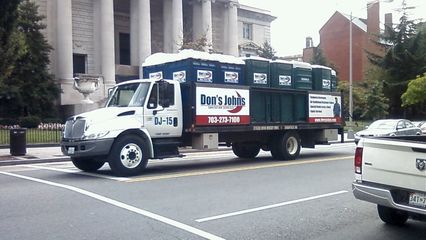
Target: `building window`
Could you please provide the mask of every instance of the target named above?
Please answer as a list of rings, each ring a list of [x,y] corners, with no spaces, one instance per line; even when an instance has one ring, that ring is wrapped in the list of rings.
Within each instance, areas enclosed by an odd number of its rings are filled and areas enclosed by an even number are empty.
[[[83,54],[73,54],[73,73],[75,74],[80,73],[85,74],[87,71],[87,55]]]
[[[248,23],[243,23],[243,38],[246,39],[251,40],[253,39],[252,35],[253,31],[253,25]]]
[[[123,65],[131,65],[130,60],[130,34],[126,33],[119,33],[119,56],[120,64]]]

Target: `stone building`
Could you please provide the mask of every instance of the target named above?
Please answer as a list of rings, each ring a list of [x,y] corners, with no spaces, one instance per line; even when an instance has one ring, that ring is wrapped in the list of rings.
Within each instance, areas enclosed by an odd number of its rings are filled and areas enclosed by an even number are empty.
[[[64,116],[83,111],[81,104],[83,95],[73,88],[75,74],[84,74],[100,79],[97,90],[89,96],[95,103],[92,107],[97,107],[103,104],[109,88],[118,82],[128,79],[138,78],[140,74],[140,67],[148,55],[158,52],[174,53],[179,50],[184,39],[190,41],[205,37],[212,51],[237,56],[255,53],[254,48],[271,39],[270,26],[274,18],[269,11],[242,5],[236,0],[34,0],[39,6],[39,12],[46,17],[45,22],[46,26],[45,35],[52,46],[50,70],[61,85],[62,91],[60,102],[62,111]]]

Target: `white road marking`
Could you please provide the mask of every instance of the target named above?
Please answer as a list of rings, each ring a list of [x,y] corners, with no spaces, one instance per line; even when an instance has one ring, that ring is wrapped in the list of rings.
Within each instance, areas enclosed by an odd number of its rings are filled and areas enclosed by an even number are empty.
[[[36,182],[65,189],[93,198],[108,204],[130,211],[144,216],[164,223],[183,230],[201,237],[207,239],[219,240],[224,239],[209,233],[204,231],[179,222],[145,210],[123,203],[89,191],[75,187],[67,185],[40,179],[17,174],[0,171],[0,174],[6,175],[27,180]]]
[[[23,167],[39,169],[46,170],[62,172],[69,173],[73,173],[87,176],[96,177],[112,180],[119,181],[126,181],[130,180],[130,178],[120,177],[115,177],[109,176],[93,173],[85,172],[75,169],[70,169],[56,168],[43,166],[37,165],[24,165]]]
[[[340,194],[346,193],[349,191],[343,190],[341,191],[340,191],[309,197],[301,199],[284,202],[276,204],[259,207],[230,213],[204,218],[198,219],[194,221],[201,223],[202,222],[203,222],[215,220],[234,216],[260,211],[278,207],[289,205],[317,199],[321,198],[328,197]]]

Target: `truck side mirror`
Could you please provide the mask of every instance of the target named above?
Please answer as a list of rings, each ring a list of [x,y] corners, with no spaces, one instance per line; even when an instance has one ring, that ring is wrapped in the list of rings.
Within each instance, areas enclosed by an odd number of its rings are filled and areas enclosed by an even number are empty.
[[[108,98],[110,98],[113,92],[113,89],[115,88],[108,88]]]

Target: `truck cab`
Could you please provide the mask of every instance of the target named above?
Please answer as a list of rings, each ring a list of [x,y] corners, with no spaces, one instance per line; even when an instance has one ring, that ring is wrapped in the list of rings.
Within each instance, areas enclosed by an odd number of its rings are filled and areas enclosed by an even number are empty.
[[[134,80],[116,85],[112,90],[105,107],[100,109],[74,116],[67,120],[62,138],[61,148],[63,153],[70,156],[75,166],[86,171],[94,171],[102,167],[107,160],[113,171],[121,175],[131,175],[140,172],[146,165],[149,158],[159,158],[172,155],[177,155],[177,139],[182,136],[183,123],[182,118],[182,103],[179,83],[175,81],[163,80],[156,81],[152,80]]]

